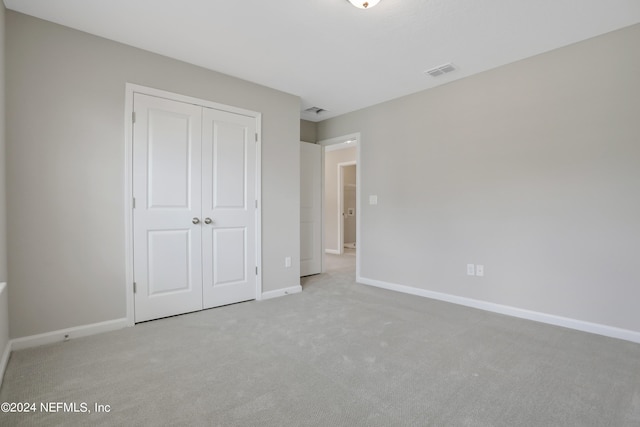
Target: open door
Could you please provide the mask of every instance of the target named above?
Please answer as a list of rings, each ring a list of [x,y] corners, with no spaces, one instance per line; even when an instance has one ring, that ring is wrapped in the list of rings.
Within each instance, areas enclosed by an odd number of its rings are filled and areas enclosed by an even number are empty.
[[[301,238],[300,253],[300,265],[301,277],[321,273],[322,267],[322,175],[321,167],[322,163],[322,146],[301,141],[300,146],[300,216],[301,229],[300,234]]]

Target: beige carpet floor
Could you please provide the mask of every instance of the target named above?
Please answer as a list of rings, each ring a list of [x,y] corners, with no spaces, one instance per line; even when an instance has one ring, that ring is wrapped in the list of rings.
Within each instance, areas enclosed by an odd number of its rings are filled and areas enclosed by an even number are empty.
[[[132,328],[13,353],[0,392],[0,402],[65,403],[86,404],[91,413],[56,413],[0,414],[1,426],[470,426],[640,426],[640,345],[355,284],[352,260],[327,257],[328,273],[303,279],[303,293],[266,301],[244,303],[141,324]],[[94,404],[109,405],[109,413],[95,413]]]

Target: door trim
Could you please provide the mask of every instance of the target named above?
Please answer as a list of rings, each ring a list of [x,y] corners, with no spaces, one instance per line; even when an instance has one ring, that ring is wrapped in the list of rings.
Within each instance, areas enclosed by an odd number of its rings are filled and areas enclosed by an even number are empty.
[[[257,135],[256,148],[256,197],[257,202],[255,222],[256,238],[255,256],[257,269],[256,282],[256,300],[262,300],[262,254],[261,228],[262,220],[261,175],[261,144],[262,140],[261,129],[261,113],[222,104],[206,100],[130,83],[126,83],[125,88],[124,128],[125,132],[125,139],[124,162],[125,166],[124,179],[124,221],[125,243],[125,277],[126,317],[128,326],[134,326],[135,322],[134,312],[135,306],[133,288],[134,277],[133,260],[133,155],[133,129],[132,122],[134,93],[138,93],[225,111],[253,118],[256,120],[256,131]]]
[[[325,191],[324,185],[325,181],[325,155],[326,151],[330,151],[355,147],[356,149],[356,234],[357,238],[356,253],[356,282],[359,282],[361,275],[361,250],[362,246],[361,219],[361,190],[362,186],[361,173],[362,168],[361,151],[362,138],[360,132],[354,133],[323,140],[316,142],[324,147],[322,157],[322,185],[323,199]],[[323,231],[322,240],[322,252],[324,255],[324,247],[325,213],[323,208],[322,213],[322,227]],[[322,272],[324,273],[324,262]],[[350,144],[345,141],[352,141]]]

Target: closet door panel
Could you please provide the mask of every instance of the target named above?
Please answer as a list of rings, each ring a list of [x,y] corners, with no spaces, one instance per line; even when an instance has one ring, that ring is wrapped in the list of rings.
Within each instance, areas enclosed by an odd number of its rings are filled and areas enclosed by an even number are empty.
[[[258,121],[254,117],[144,94],[134,93],[133,159],[133,262],[136,290],[134,302],[135,321],[139,322],[254,299],[257,295],[257,197],[258,166],[256,134]]]
[[[133,212],[134,248],[134,279],[136,283],[135,304],[135,321],[139,322],[202,309],[202,288],[201,225],[193,221],[201,215],[201,122],[202,111],[201,107],[146,95],[134,94],[134,110],[136,117],[133,132],[133,192],[135,207]]]
[[[256,122],[255,118],[219,110],[204,108],[203,113],[203,171],[202,175],[203,189],[203,217],[211,221],[203,225],[203,293],[204,307],[208,308],[252,299],[256,299],[256,160]]]

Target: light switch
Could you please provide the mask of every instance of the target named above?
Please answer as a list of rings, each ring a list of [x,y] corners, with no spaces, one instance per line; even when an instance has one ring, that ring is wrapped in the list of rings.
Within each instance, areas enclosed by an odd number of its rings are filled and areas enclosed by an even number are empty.
[[[473,264],[467,264],[467,275],[470,276],[474,276],[475,274],[475,265]]]
[[[477,265],[475,266],[476,276],[484,276],[484,266],[482,265]]]
[[[377,205],[378,201],[378,199],[377,195],[370,195],[369,198],[369,204],[372,205]]]

